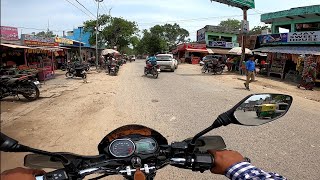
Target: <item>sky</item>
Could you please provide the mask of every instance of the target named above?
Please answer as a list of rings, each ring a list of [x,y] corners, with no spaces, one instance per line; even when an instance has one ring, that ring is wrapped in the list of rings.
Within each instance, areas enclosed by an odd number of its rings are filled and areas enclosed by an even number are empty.
[[[173,23],[177,23],[182,27],[189,31],[191,40],[195,40],[197,30],[202,28],[206,25],[217,25],[221,21],[230,18],[242,20],[242,11],[240,9],[216,2],[212,2],[209,0],[104,0],[100,5],[100,14],[108,14],[111,7],[110,12],[112,16],[122,17],[131,21],[137,22],[140,30],[147,29],[157,24]],[[74,0],[1,0],[1,26],[9,26],[18,27],[19,33],[29,33],[42,31],[48,28],[56,34],[61,36],[63,31],[69,31],[81,25],[85,21],[95,18],[97,11],[97,5],[94,0],[77,0],[91,12],[89,12]],[[248,11],[248,20],[251,28],[265,24],[260,22],[260,14],[265,13],[286,10],[295,7],[314,5],[320,5],[320,0],[255,0],[256,8]],[[69,3],[70,2],[87,13],[84,13]]]

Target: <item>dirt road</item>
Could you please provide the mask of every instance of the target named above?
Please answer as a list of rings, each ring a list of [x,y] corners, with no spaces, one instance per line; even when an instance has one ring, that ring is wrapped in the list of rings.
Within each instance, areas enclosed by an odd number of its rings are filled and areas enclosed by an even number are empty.
[[[175,140],[182,140],[192,136],[212,123],[219,114],[229,109],[249,93],[276,92],[282,92],[257,84],[252,84],[251,92],[244,90],[243,81],[233,78],[229,75],[214,76],[200,74],[200,66],[181,65],[176,72],[162,72],[157,80],[143,76],[144,61],[138,61],[133,63],[129,63],[122,67],[117,77],[108,76],[104,73],[95,73],[89,74],[89,83],[85,84],[80,80],[67,81],[63,79],[62,85],[53,85],[43,93],[47,97],[35,102],[23,104],[2,114],[2,131],[27,145],[51,151],[67,151],[79,154],[86,154],[93,155],[97,153],[97,144],[109,131],[126,124],[142,124],[158,130],[171,142]],[[246,156],[250,157],[255,165],[269,171],[275,171],[291,179],[315,179],[318,173],[320,158],[320,135],[319,131],[320,103],[303,97],[294,93],[294,103],[289,113],[282,119],[260,127],[243,127],[232,125],[215,130],[209,134],[223,136],[229,149],[238,150]],[[170,167],[166,167],[158,172],[157,179],[225,179],[224,177],[212,175],[208,173],[201,174]],[[1,157],[1,170],[18,166],[22,166],[23,155],[3,153]],[[108,179],[115,179],[115,177],[109,177]]]

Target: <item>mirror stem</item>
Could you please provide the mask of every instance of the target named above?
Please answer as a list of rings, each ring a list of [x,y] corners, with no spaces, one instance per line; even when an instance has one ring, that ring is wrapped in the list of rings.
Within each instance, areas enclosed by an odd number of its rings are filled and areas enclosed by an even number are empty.
[[[189,153],[193,153],[197,139],[209,132],[213,130],[214,129],[218,128],[222,126],[226,126],[228,125],[232,122],[229,115],[229,112],[225,112],[227,113],[220,114],[217,119],[216,119],[212,125],[195,135],[188,145],[188,151]]]

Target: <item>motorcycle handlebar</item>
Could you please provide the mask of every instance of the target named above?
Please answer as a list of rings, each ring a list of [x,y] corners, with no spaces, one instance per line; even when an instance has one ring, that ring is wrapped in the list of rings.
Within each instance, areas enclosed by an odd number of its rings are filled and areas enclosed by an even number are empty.
[[[197,153],[192,156],[191,156],[184,158],[172,158],[170,159],[170,163],[171,165],[183,168],[191,169],[194,171],[198,171],[203,172],[212,168],[214,163],[214,158],[211,154],[207,153]]]

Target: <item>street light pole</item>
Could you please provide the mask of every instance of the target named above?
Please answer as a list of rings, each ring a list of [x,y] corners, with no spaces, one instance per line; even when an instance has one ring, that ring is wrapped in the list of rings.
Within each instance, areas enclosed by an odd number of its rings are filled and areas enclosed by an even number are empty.
[[[98,23],[99,13],[98,15],[99,11],[99,3],[103,1],[104,0],[96,0],[97,2],[97,10],[96,25],[96,69],[98,69]]]

